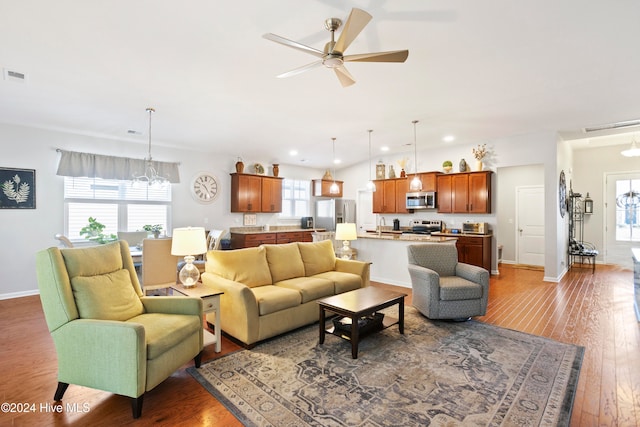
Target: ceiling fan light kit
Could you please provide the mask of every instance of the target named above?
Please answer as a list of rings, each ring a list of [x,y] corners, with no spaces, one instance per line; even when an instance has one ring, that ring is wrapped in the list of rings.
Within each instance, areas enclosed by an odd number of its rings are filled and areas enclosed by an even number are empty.
[[[408,56],[408,50],[404,50],[358,54],[345,56],[344,52],[371,20],[372,16],[364,10],[353,8],[344,25],[340,19],[336,18],[325,19],[325,27],[331,34],[331,40],[325,45],[323,50],[316,49],[271,33],[263,34],[264,38],[310,54],[320,58],[319,60],[279,75],[278,78],[290,77],[324,65],[326,68],[333,69],[342,86],[346,87],[355,83],[355,79],[344,66],[344,62],[405,62]],[[343,28],[337,41],[335,39],[335,32],[339,27]]]

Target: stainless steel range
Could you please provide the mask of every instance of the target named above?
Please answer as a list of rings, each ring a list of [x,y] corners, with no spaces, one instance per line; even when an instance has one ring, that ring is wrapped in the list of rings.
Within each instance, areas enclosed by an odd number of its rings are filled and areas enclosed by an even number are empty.
[[[429,235],[433,233],[442,231],[443,222],[439,220],[412,220],[410,224],[412,229],[408,231],[403,232],[403,234],[416,234]]]

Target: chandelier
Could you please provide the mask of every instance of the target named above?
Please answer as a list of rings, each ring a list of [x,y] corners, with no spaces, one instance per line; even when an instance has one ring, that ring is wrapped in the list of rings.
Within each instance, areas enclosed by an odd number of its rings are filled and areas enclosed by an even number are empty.
[[[156,109],[149,107],[145,110],[149,113],[148,146],[148,156],[144,159],[145,163],[145,170],[143,175],[135,176],[133,180],[134,185],[140,183],[145,183],[151,186],[163,186],[169,182],[167,178],[159,175],[153,165],[153,162],[151,154],[151,118]]]
[[[634,208],[640,206],[640,192],[635,191],[630,189],[629,191],[621,194],[617,196],[616,201],[616,206],[623,208]]]

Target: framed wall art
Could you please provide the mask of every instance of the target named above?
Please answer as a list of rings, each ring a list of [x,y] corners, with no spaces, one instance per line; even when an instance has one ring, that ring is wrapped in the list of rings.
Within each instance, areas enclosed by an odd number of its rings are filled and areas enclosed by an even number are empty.
[[[2,187],[0,193],[0,209],[36,209],[36,192],[35,169],[27,169],[5,168],[0,167],[0,183]]]

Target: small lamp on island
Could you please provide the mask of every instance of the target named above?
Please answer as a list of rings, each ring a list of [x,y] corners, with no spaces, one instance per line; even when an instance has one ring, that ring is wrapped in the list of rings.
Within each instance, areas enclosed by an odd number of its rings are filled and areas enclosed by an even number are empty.
[[[339,250],[339,254],[340,258],[348,260],[352,258],[353,252],[350,246],[350,241],[357,239],[356,223],[340,223],[336,225],[336,226],[335,240],[343,240],[343,247]]]

